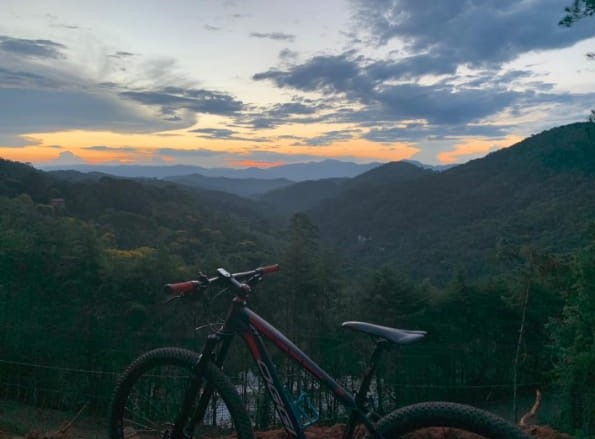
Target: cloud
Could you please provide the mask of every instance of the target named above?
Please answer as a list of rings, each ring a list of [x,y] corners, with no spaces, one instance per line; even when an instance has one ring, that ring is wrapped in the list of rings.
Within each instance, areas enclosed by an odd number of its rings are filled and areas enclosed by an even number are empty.
[[[49,132],[63,130],[81,129],[92,130],[107,130],[125,132],[148,132],[177,127],[175,123],[157,120],[153,117],[148,117],[136,108],[122,104],[117,98],[108,94],[101,94],[79,90],[54,90],[14,88],[0,88],[0,131],[11,134],[15,139],[20,135],[27,133]],[[187,124],[178,124],[182,126]]]
[[[27,146],[39,145],[41,143],[38,139],[34,139],[25,135],[10,133],[8,129],[4,129],[5,133],[0,133],[0,147],[5,148],[21,148]],[[1,123],[0,126],[1,129]]]
[[[302,142],[298,142],[297,145],[318,146],[324,146],[329,145],[337,141],[343,141],[352,139],[356,135],[361,132],[358,130],[349,129],[345,130],[335,130],[329,131],[319,136],[313,137],[306,139]]]
[[[232,115],[241,111],[244,106],[242,102],[237,100],[230,95],[220,92],[216,92],[203,89],[194,89],[190,88],[186,89],[179,87],[165,87],[165,88],[153,90],[129,91],[124,91],[118,94],[122,97],[146,105],[159,107],[162,114],[167,115],[175,114],[180,110],[185,110],[197,113],[202,113],[222,115]]]
[[[446,164],[450,164],[467,160],[474,157],[482,156],[491,151],[510,146],[515,142],[509,139],[505,139],[498,142],[474,139],[455,144],[452,150],[439,152],[437,156],[440,163]],[[517,141],[521,139],[513,139]]]
[[[291,115],[310,115],[315,113],[321,109],[320,103],[314,101],[298,102],[297,101],[284,103],[276,104],[270,109],[269,114],[275,117],[285,117]]]
[[[105,130],[128,133],[151,132],[190,127],[195,121],[195,115],[189,111],[174,111],[170,114],[152,111],[143,104],[142,99],[125,99],[117,93],[128,90],[114,82],[106,81],[100,82],[84,75],[81,70],[58,53],[65,45],[47,40],[25,40],[3,36],[0,40],[0,121],[0,144],[4,147],[20,147],[32,144],[24,135],[36,133],[78,129],[87,130]],[[205,108],[210,103],[213,108],[225,109],[235,104],[233,100],[214,94],[203,93],[197,97],[191,89],[186,99],[196,104],[202,99]],[[114,54],[117,58],[131,58],[131,52],[119,51]]]
[[[506,127],[500,122],[492,127],[489,123],[503,114],[520,115],[534,109],[548,106],[551,113],[555,106],[573,105],[577,108],[588,108],[588,99],[595,99],[592,93],[584,95],[555,92],[552,84],[536,80],[531,72],[520,70],[501,70],[495,67],[478,70],[467,69],[469,73],[461,74],[457,61],[441,55],[434,61],[427,57],[405,57],[401,59],[373,60],[352,50],[338,55],[318,55],[300,64],[271,69],[254,75],[252,79],[272,81],[278,88],[292,89],[307,93],[316,92],[324,96],[319,101],[319,106],[308,121],[350,123],[370,128],[364,136],[368,140],[382,142],[417,140],[446,133],[454,137],[469,136],[503,135],[505,129],[514,129],[511,123]],[[254,127],[272,127],[282,123],[269,112],[253,119]],[[428,72],[449,75],[436,77],[431,81],[419,80]],[[411,127],[411,121],[422,122],[419,126]],[[323,112],[321,103],[327,104]]]
[[[44,161],[44,166],[66,165],[70,165],[87,164],[84,160],[70,151],[63,151],[59,153],[58,158],[45,162]]]
[[[295,97],[294,101],[282,103],[274,104],[270,106],[253,109],[244,112],[235,119],[239,125],[248,126],[254,129],[268,129],[291,123],[315,123],[321,121],[326,117],[318,114],[322,111],[329,108],[328,104],[320,100],[302,99]]]
[[[190,132],[203,134],[207,135],[204,137],[219,138],[228,138],[234,135],[235,131],[227,129],[207,128],[199,129],[190,130]]]
[[[118,51],[108,56],[112,58],[116,58],[123,59],[132,57],[137,56],[137,54],[125,51]]]
[[[269,141],[269,139],[262,137],[244,137],[237,135],[237,132],[229,129],[213,128],[203,128],[199,129],[190,130],[189,132],[198,133],[200,138],[227,140],[247,141],[259,143]]]
[[[113,147],[101,145],[96,145],[98,146],[90,146],[82,147],[82,149],[88,150],[106,152],[104,151],[113,152],[119,152],[134,153],[139,152],[139,148],[133,147]]]
[[[276,41],[283,41],[294,42],[295,38],[295,35],[278,32],[265,33],[257,32],[251,32],[249,37],[257,38],[268,39]]]
[[[14,70],[0,66],[0,87],[41,87],[45,88],[50,87],[56,87],[60,85],[59,80],[46,76],[31,72],[20,70]]]
[[[458,125],[454,126],[448,125],[430,125],[423,123],[407,123],[400,126],[389,126],[372,128],[361,137],[371,141],[389,143],[397,140],[418,142],[424,140],[432,140],[452,138],[456,138],[464,136],[487,137],[505,137],[510,131],[511,126],[505,125],[494,126],[492,125],[468,125],[462,126]]]
[[[85,130],[104,130],[123,133],[156,132],[191,127],[196,121],[196,113],[230,116],[236,115],[243,110],[244,104],[229,94],[194,87],[195,82],[176,72],[176,64],[171,59],[159,58],[144,59],[137,54],[126,50],[119,50],[103,55],[104,72],[96,78],[83,72],[90,72],[70,62],[60,52],[67,47],[59,42],[39,39],[26,40],[7,36],[0,36],[0,127],[2,146],[21,147],[30,144],[21,137],[26,134],[78,129]],[[125,61],[126,83],[122,82],[122,67]]]
[[[287,62],[293,62],[297,60],[299,56],[299,53],[295,51],[285,48],[279,52],[279,57],[282,61]]]
[[[346,93],[352,90],[369,89],[370,83],[361,74],[361,68],[355,60],[350,59],[349,54],[329,56],[315,56],[303,64],[293,66],[284,71],[274,69],[252,75],[255,81],[271,80],[279,87],[293,88],[304,91],[321,91],[327,93]]]
[[[451,0],[444,2],[409,0],[352,0],[357,27],[376,44],[383,45],[392,40],[397,40],[405,44],[405,49],[413,58],[412,66],[419,68],[416,58],[421,59],[429,57],[448,59],[452,63],[481,67],[499,65],[532,50],[544,50],[568,47],[579,41],[595,35],[595,28],[589,23],[579,23],[570,30],[557,25],[563,13],[563,5],[557,0],[526,1],[510,0],[483,0],[471,2],[464,0]]]
[[[61,51],[67,47],[63,45],[50,40],[38,39],[34,40],[9,37],[9,36],[0,35],[0,51],[8,52],[15,55],[36,58],[60,59],[65,57]]]
[[[405,84],[382,87],[369,97],[379,105],[385,119],[423,119],[432,124],[463,124],[479,121],[483,118],[501,111],[520,99],[532,94],[512,91],[497,87],[483,89],[473,88],[466,88],[454,89],[447,84],[441,84],[426,86],[415,84]]]
[[[328,104],[326,110],[310,114],[310,121],[338,122],[355,124],[364,130],[363,139],[378,142],[413,141],[440,137],[491,136],[502,137],[514,127],[512,123],[490,125],[503,115],[519,116],[535,109],[552,113],[558,107],[587,108],[594,97],[555,92],[552,84],[537,78],[530,71],[504,69],[504,64],[526,52],[568,47],[581,40],[595,35],[595,28],[582,24],[571,32],[557,25],[563,9],[556,0],[531,1],[499,0],[437,2],[413,0],[352,0],[355,22],[352,48],[344,53],[318,55],[302,62],[281,57],[281,65],[252,75],[255,81],[270,81],[278,87],[306,93],[319,93]],[[368,49],[370,40],[379,46],[395,43],[401,48],[389,53],[385,58],[371,57]],[[254,126],[265,128],[278,126],[284,118],[276,118],[271,111],[253,119]],[[305,142],[325,144],[333,138],[322,136]]]
[[[366,65],[363,59],[352,59],[349,53],[338,56],[317,56],[301,65],[295,66],[284,71],[274,70],[254,75],[255,80],[271,80],[281,87],[288,87],[308,92],[316,91],[329,95],[339,95],[353,103],[361,104],[364,109],[343,112],[338,118],[346,118],[352,121],[365,120],[377,122],[390,120],[421,119],[437,124],[456,123],[461,124],[480,120],[484,117],[498,112],[531,93],[513,91],[498,83],[480,88],[444,81],[429,85],[422,85],[416,82],[393,84],[390,80],[399,76],[400,69],[398,64],[391,62],[382,63],[378,61]],[[393,68],[398,69],[391,74]]]

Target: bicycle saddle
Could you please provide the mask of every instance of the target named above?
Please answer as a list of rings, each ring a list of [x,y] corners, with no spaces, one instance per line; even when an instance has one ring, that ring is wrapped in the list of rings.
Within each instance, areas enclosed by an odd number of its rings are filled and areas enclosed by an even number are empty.
[[[342,327],[346,327],[353,330],[363,332],[376,337],[380,337],[392,343],[399,344],[406,344],[414,342],[424,337],[427,333],[426,331],[416,330],[409,330],[393,328],[364,322],[352,321],[342,322]]]

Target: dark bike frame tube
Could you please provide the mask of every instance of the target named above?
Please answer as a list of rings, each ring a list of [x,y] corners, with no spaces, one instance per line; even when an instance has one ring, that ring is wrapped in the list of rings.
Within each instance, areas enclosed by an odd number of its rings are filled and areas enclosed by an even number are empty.
[[[289,356],[293,361],[298,363],[319,381],[323,383],[342,403],[350,409],[356,409],[355,399],[339,384],[327,373],[322,369],[306,354],[282,333],[252,310],[244,306],[239,312],[247,317],[250,327],[270,341],[282,352]],[[246,332],[241,335],[244,337]]]
[[[242,333],[241,335],[245,342],[258,367],[260,375],[263,379],[276,411],[282,423],[290,438],[306,439],[303,426],[300,421],[298,411],[290,393],[283,385],[279,377],[267,351],[261,336],[254,330],[249,330]]]
[[[355,425],[358,419],[375,439],[384,439],[367,416],[358,402],[353,396],[281,332],[256,313],[247,307],[244,295],[238,295],[233,300],[221,329],[209,337],[195,367],[198,377],[202,376],[201,372],[208,362],[212,361],[217,367],[222,368],[234,335],[239,333],[257,365],[280,418],[288,435],[293,438],[305,439],[304,427],[299,418],[299,412],[291,395],[283,385],[263,341],[263,337],[270,341],[284,354],[298,364],[332,392],[335,396],[351,413],[344,437],[348,439],[352,437]],[[182,432],[182,425],[186,425],[190,433],[195,424],[202,419],[213,392],[213,387],[207,384],[200,394],[198,404],[188,425],[184,421],[190,408],[189,402],[199,393],[200,383],[199,378],[191,387],[186,395],[183,409],[174,426],[175,437],[186,437]]]
[[[283,422],[285,428],[290,437],[304,438],[304,429],[297,414],[297,410],[293,401],[279,379],[277,373],[262,339],[262,335],[271,342],[282,352],[299,365],[330,390],[341,403],[353,413],[352,420],[359,418],[373,436],[377,438],[383,437],[376,431],[373,425],[351,395],[326,372],[322,369],[306,354],[282,333],[252,310],[245,306],[235,308],[236,312],[232,314],[232,320],[258,366],[261,375],[267,384],[267,388],[274,402],[278,414]],[[350,425],[348,430],[353,431]]]

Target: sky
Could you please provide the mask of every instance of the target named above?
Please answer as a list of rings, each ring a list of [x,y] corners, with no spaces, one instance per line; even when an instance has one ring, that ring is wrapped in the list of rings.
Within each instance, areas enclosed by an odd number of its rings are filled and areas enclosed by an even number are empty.
[[[332,158],[363,163],[409,159],[431,164],[461,163],[511,145],[531,135],[561,125],[586,120],[595,102],[595,61],[586,55],[595,50],[595,18],[582,19],[569,28],[558,25],[570,0],[306,0],[237,0],[0,0],[0,158],[33,163],[37,166],[88,164],[192,164],[207,167],[264,167]]]

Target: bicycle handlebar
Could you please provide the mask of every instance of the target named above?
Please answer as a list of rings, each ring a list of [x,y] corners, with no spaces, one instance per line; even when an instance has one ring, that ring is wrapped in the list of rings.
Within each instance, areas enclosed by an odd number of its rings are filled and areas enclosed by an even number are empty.
[[[274,264],[272,265],[265,266],[263,267],[259,267],[263,274],[264,273],[266,274],[276,272],[280,270],[280,268],[279,264]]]
[[[187,282],[173,283],[164,285],[164,292],[170,295],[177,295],[184,296],[191,293],[200,286],[198,281],[185,281]]]
[[[194,280],[176,283],[169,283],[164,286],[164,292],[169,295],[179,296],[183,297],[184,296],[190,295],[202,288],[205,288],[223,278],[227,279],[236,287],[241,288],[242,283],[238,280],[245,278],[249,278],[279,271],[280,269],[279,264],[274,264],[261,267],[248,271],[230,274],[224,269],[220,268],[218,269],[219,275],[212,278],[201,275],[199,280]]]

